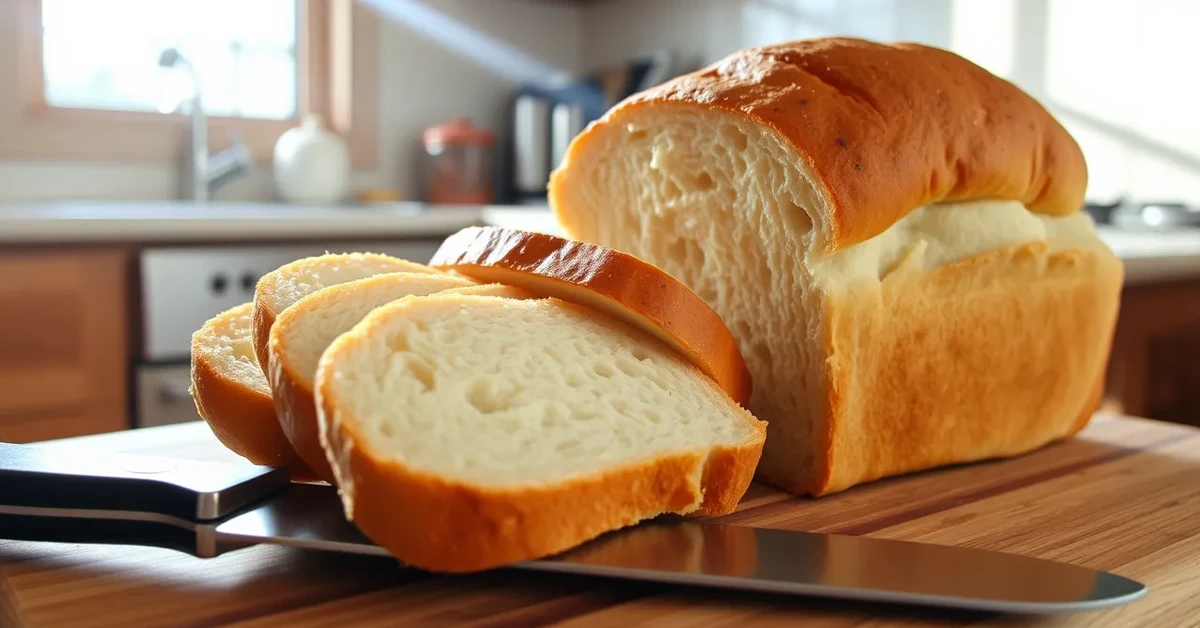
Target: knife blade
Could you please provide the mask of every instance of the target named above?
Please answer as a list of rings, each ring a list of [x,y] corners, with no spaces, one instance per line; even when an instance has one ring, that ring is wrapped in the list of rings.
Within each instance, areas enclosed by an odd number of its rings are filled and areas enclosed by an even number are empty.
[[[1007,553],[874,538],[745,527],[673,517],[664,517],[604,535],[560,555],[513,565],[506,569],[553,572],[702,587],[1023,614],[1038,614],[1095,610],[1133,602],[1148,592],[1144,584],[1108,572]],[[147,545],[171,548],[204,558],[261,544],[389,557],[346,519],[336,489],[327,485],[288,483],[285,471],[249,465],[217,464],[147,457],[72,456],[68,461],[28,446],[0,444],[0,539]]]

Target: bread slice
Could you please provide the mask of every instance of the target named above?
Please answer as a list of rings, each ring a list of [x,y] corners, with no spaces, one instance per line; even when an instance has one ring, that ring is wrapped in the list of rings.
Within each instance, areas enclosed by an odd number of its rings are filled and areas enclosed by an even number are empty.
[[[330,254],[300,259],[282,266],[260,278],[255,291],[253,319],[253,337],[255,354],[261,366],[265,369],[268,363],[267,347],[271,326],[278,315],[301,298],[323,288],[383,273],[397,272],[440,273],[425,265],[381,254],[356,253]]]
[[[432,571],[473,571],[554,554],[608,531],[665,513],[719,514],[732,511],[748,486],[764,441],[764,425],[735,403],[695,366],[641,330],[553,298],[518,300],[484,296],[439,294],[406,298],[377,309],[328,347],[318,365],[316,397],[323,437],[348,517],[369,537],[407,564]]]
[[[1019,454],[1075,433],[1086,424],[1099,399],[1120,297],[1123,265],[1101,241],[1082,206],[1086,170],[1078,146],[1048,113],[1019,89],[951,53],[915,45],[886,45],[832,38],[744,50],[704,70],[681,77],[621,103],[577,138],[548,186],[551,205],[569,236],[626,251],[660,266],[707,300],[734,332],[756,383],[748,408],[770,424],[758,478],[797,493],[827,494],[877,478],[945,465]]]
[[[474,286],[475,282],[464,277],[447,274],[412,273],[402,272],[381,274],[320,289],[301,299],[280,314],[271,328],[268,352],[268,371],[275,410],[284,433],[300,457],[320,477],[332,483],[333,477],[319,439],[313,395],[313,382],[320,356],[336,337],[349,330],[377,307],[409,295],[426,295],[447,289]]]
[[[430,261],[430,266],[463,274],[484,281],[513,285],[542,296],[549,296],[583,305],[641,328],[678,351],[716,381],[738,404],[746,404],[751,394],[751,377],[732,333],[707,303],[675,278],[641,259],[604,247],[544,234],[497,227],[468,227],[447,238]]]
[[[305,478],[312,475],[300,461],[277,421],[267,381],[256,359],[251,338],[253,304],[246,303],[227,310],[210,319],[191,336],[191,392],[198,412],[225,446],[255,464],[270,466],[288,466],[295,475]]]

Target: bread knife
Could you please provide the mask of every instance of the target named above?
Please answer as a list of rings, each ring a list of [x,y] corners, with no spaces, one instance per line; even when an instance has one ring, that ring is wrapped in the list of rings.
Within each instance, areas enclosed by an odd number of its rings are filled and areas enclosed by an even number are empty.
[[[744,527],[676,517],[665,517],[609,533],[562,554],[505,567],[509,569],[565,573],[690,586],[1021,614],[1039,614],[1096,610],[1133,602],[1148,592],[1142,583],[1108,572],[1006,553],[875,538]],[[291,483],[285,470],[247,464],[215,463],[135,455],[62,455],[31,446],[0,443],[0,539],[169,547],[203,559],[261,544],[389,557],[386,551],[366,538],[345,517],[336,489],[327,485]]]

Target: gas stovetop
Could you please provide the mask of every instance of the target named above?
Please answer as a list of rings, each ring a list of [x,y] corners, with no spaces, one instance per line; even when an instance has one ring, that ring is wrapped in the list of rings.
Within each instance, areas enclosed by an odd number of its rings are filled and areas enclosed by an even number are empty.
[[[1131,202],[1124,201],[1107,205],[1088,203],[1085,208],[1098,224],[1136,231],[1154,231],[1188,229],[1200,229],[1200,207],[1178,202]]]

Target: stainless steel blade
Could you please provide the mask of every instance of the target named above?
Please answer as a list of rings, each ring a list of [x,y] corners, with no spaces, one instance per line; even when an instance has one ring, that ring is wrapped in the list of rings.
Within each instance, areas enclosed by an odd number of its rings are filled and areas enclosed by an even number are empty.
[[[1093,610],[1132,602],[1147,593],[1143,584],[1114,574],[1056,562],[996,552],[882,539],[753,528],[666,518],[608,534],[559,556],[515,565],[514,569],[554,572],[729,589],[1015,613],[1045,613]],[[345,520],[336,492],[327,486],[294,485],[290,490],[255,509],[220,524],[215,528],[216,542],[226,548],[265,543],[311,549],[377,555],[388,555]]]

